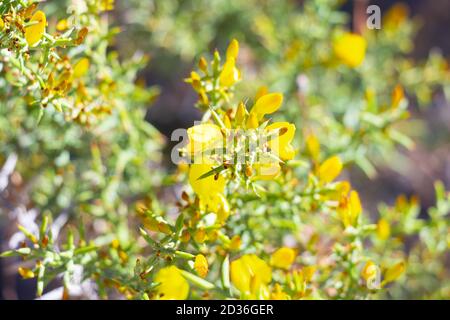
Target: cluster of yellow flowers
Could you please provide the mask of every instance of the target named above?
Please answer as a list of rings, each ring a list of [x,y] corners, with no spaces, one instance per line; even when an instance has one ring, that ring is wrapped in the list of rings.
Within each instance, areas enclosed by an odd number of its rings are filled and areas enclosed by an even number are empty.
[[[202,122],[186,130],[189,141],[181,150],[187,163],[180,164],[181,171],[187,171],[188,180],[195,195],[193,201],[186,192],[181,197],[188,204],[181,207],[182,211],[176,224],[180,227],[172,226],[161,217],[155,215],[149,210],[143,210],[143,223],[149,230],[180,238],[181,243],[191,244],[202,252],[195,256],[189,253],[166,248],[164,252],[187,259],[200,278],[172,264],[159,270],[153,279],[157,284],[153,299],[185,299],[189,296],[190,282],[206,290],[215,288],[214,284],[204,280],[209,272],[209,263],[217,261],[211,247],[204,247],[205,242],[211,246],[217,242],[216,252],[223,262],[221,270],[223,287],[235,296],[245,299],[297,299],[313,297],[315,293],[313,283],[316,268],[313,264],[300,267],[296,264],[297,250],[289,247],[275,249],[267,261],[253,253],[245,253],[229,263],[229,255],[240,251],[242,240],[240,236],[229,237],[225,233],[230,215],[240,210],[229,194],[251,186],[256,193],[266,191],[257,183],[266,180],[284,180],[292,174],[292,166],[288,164],[293,160],[298,150],[291,144],[295,138],[295,125],[288,122],[273,122],[265,117],[275,113],[282,105],[283,97],[282,93],[269,93],[266,88],[260,88],[249,111],[244,101],[233,104],[231,100],[234,85],[242,76],[236,65],[239,49],[238,40],[232,40],[227,50],[225,63],[220,65],[220,55],[217,51],[209,69],[207,59],[200,57],[199,67],[204,76],[194,71],[187,80],[199,94],[199,106],[205,113]],[[336,181],[344,166],[339,156],[331,156],[320,163],[321,151],[319,142],[314,134],[309,134],[305,142],[306,151],[312,162],[312,167],[305,190],[309,190],[312,197],[311,211],[317,203],[325,203],[336,215],[347,233],[357,235],[361,226],[362,205],[358,194],[347,181]],[[347,33],[334,44],[336,56],[346,65],[355,67],[361,64],[365,53],[365,44],[360,36]],[[361,281],[373,283],[380,275],[375,262],[369,261],[361,269]],[[399,278],[405,265],[401,263],[387,270],[382,285]],[[379,233],[387,233],[380,221]],[[350,45],[351,51],[343,50]]]
[[[111,113],[116,101],[111,98],[111,91],[115,89],[116,84],[108,71],[103,69],[107,66],[98,63],[106,58],[96,58],[89,48],[101,47],[106,39],[98,36],[109,36],[116,31],[107,29],[107,26],[97,22],[98,14],[113,8],[113,1],[95,1],[88,7],[74,5],[72,16],[61,20],[49,28],[57,31],[53,34],[47,33],[48,23],[45,13],[40,10],[36,10],[38,4],[34,2],[17,10],[13,7],[7,12],[2,15],[0,26],[0,44],[2,48],[7,48],[10,54],[4,53],[0,56],[0,60],[5,62],[6,68],[17,69],[23,80],[16,80],[30,89],[25,92],[27,100],[31,106],[41,108],[41,116],[44,108],[51,106],[58,112],[63,112],[66,119],[85,125],[89,125]],[[98,60],[95,65],[98,70],[98,77],[92,77],[92,73],[87,74],[93,58]],[[84,54],[80,55],[79,51],[70,51],[71,48],[79,46],[85,42]],[[92,39],[85,43],[89,28]]]

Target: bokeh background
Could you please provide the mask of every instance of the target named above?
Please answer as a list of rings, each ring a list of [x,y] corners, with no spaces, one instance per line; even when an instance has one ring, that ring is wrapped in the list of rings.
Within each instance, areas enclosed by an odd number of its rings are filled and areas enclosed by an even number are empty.
[[[258,78],[262,63],[276,66],[276,51],[268,58],[260,56],[278,48],[266,42],[258,35],[261,30],[255,30],[254,19],[258,16],[257,1],[238,1],[206,0],[190,1],[165,0],[143,1],[135,0],[123,1],[116,1],[115,9],[111,13],[121,30],[112,47],[123,56],[128,56],[137,51],[141,51],[150,57],[150,64],[140,72],[139,79],[148,87],[159,90],[159,94],[148,110],[146,119],[168,138],[174,129],[190,127],[202,114],[194,107],[197,97],[189,84],[183,82],[198,60],[200,54],[206,54],[217,48],[223,50],[231,38],[236,37],[242,45],[239,63],[244,66],[244,73],[252,79]],[[411,150],[400,148],[393,158],[374,160],[377,176],[370,177],[356,165],[347,173],[355,188],[359,191],[366,208],[375,213],[380,202],[393,204],[399,194],[415,195],[420,199],[422,214],[426,219],[426,210],[435,203],[433,181],[440,180],[450,189],[450,105],[445,96],[444,88],[440,84],[441,80],[438,76],[435,84],[431,79],[430,91],[424,92],[405,91],[409,101],[408,109],[412,115],[411,130],[416,146]],[[406,45],[406,58],[419,63],[430,57],[430,53],[437,52],[448,64],[450,53],[450,0],[410,0],[401,2],[408,7],[407,16],[415,32],[411,42],[404,44],[399,42],[399,46]],[[0,298],[13,299],[29,299],[35,296],[34,280],[21,280],[17,274],[16,266],[0,259]],[[347,20],[347,27],[355,32],[365,28],[366,9],[369,4],[379,5],[383,14],[390,9],[396,1],[342,1],[339,10]],[[0,247],[5,249],[7,239],[15,226],[10,224],[6,215],[0,217]],[[168,141],[165,150],[164,166],[169,170],[175,169],[169,157],[172,144]],[[280,87],[273,70],[265,71],[273,76],[267,79],[269,87]],[[300,13],[303,9],[303,0],[285,2],[295,7]],[[412,73],[406,76],[408,80],[421,82],[423,75]],[[272,28],[286,29],[282,19],[273,21]],[[55,12],[61,9],[58,0],[51,9]],[[257,79],[254,84],[243,88],[244,92],[257,86]],[[275,16],[278,9],[273,7]]]

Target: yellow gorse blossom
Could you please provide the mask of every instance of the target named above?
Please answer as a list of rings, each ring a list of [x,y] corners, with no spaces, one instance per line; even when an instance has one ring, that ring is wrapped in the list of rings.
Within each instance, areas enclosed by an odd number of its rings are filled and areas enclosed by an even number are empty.
[[[401,25],[407,18],[409,14],[409,9],[407,5],[403,3],[395,3],[386,13],[383,18],[383,25],[388,29],[394,29]]]
[[[261,299],[268,298],[269,294],[267,286],[270,282],[272,278],[272,271],[265,261],[253,254],[247,254],[238,259],[233,261],[230,266],[231,280],[234,286],[240,291],[242,296],[251,299]]]
[[[272,300],[289,300],[290,298],[290,297],[286,292],[285,293],[280,285],[281,284],[276,283],[274,286],[273,290],[271,291],[270,298]]]
[[[406,269],[406,265],[403,261],[394,265],[386,270],[384,274],[384,278],[381,285],[383,286],[398,279],[405,271]]]
[[[200,254],[198,254],[195,258],[194,264],[194,268],[199,275],[204,278],[208,273],[208,263],[204,255]]]
[[[114,9],[114,4],[115,0],[100,0],[99,3],[100,10],[105,11],[109,11]]]
[[[401,85],[396,85],[392,93],[392,100],[391,104],[392,108],[397,108],[402,100],[403,100],[405,96],[403,88]]]
[[[334,156],[325,160],[320,166],[318,171],[318,175],[320,182],[325,183],[329,183],[331,182],[341,173],[343,166],[342,162],[338,156]]]
[[[373,278],[377,275],[378,269],[378,268],[374,262],[372,261],[368,261],[364,266],[361,272],[361,275],[363,279],[367,281]]]
[[[282,247],[274,252],[271,256],[270,264],[275,267],[278,268],[285,269],[289,269],[290,267],[293,263],[295,259],[296,255],[296,253],[294,249],[285,247]]]
[[[357,34],[347,32],[339,36],[334,40],[333,47],[334,52],[337,58],[343,63],[350,67],[357,67],[361,65],[364,60],[366,51],[367,44],[365,39],[361,36]]]
[[[23,279],[30,279],[35,277],[35,273],[31,270],[27,268],[21,267],[18,268],[18,273],[20,274]]]
[[[210,171],[213,167],[212,165],[204,163],[195,163],[190,166],[189,173],[189,181],[191,186],[200,199],[202,209],[211,211],[217,213],[218,222],[222,222],[226,220],[230,212],[229,204],[223,194],[226,182],[224,177],[221,175],[213,175],[200,179],[199,178]]]
[[[236,60],[238,55],[239,49],[239,44],[237,40],[233,39],[228,47],[226,55],[226,60],[223,66],[222,71],[219,78],[220,85],[227,87],[233,86],[240,78],[240,73],[236,66]]]
[[[256,102],[250,111],[250,115],[255,114],[258,121],[261,121],[263,117],[267,114],[271,114],[277,111],[280,107],[283,101],[283,95],[279,93],[269,93],[264,95],[263,95],[256,100]]]
[[[299,299],[307,297],[311,294],[311,289],[307,287],[310,283],[316,271],[316,266],[307,266],[301,269],[293,271],[287,275],[287,281],[291,290],[295,292],[295,296],[294,294],[293,297]]]
[[[389,238],[390,234],[390,225],[388,221],[387,220],[382,218],[382,219],[379,220],[377,224],[377,234],[378,238],[382,240],[386,240]]]
[[[306,148],[309,155],[310,155],[313,160],[317,160],[319,158],[320,152],[320,146],[319,142],[317,138],[314,134],[308,134],[306,138]]]
[[[81,58],[73,67],[73,77],[76,78],[80,78],[84,76],[88,71],[90,64],[89,59],[87,58]]]
[[[295,125],[287,122],[276,122],[266,127],[266,131],[271,132],[272,130],[281,129],[280,133],[276,137],[268,141],[270,149],[283,160],[289,160],[293,159],[295,155],[295,151],[291,143],[294,138],[296,127],[295,129]]]
[[[42,37],[45,31],[46,25],[46,17],[43,11],[38,11],[34,13],[29,22],[31,24],[25,28],[25,38],[29,46],[32,46],[38,42]]]
[[[163,300],[183,300],[187,298],[189,293],[189,285],[186,279],[182,275],[180,270],[175,266],[171,266],[160,269],[155,276],[154,281],[160,284],[156,287],[156,298]]]
[[[223,141],[223,135],[220,128],[216,125],[208,123],[196,125],[187,130],[189,141],[188,146],[187,144],[186,149],[189,153],[194,154],[204,153],[205,151],[220,147],[222,147]],[[201,159],[206,160],[207,159]]]
[[[359,196],[356,191],[352,190],[348,196],[343,196],[340,201],[338,209],[337,209],[340,217],[345,227],[356,226],[359,217],[362,211],[362,208]]]
[[[229,45],[226,52],[226,56],[227,60],[230,59],[237,59],[239,51],[239,43],[236,39],[232,39],[232,40]]]

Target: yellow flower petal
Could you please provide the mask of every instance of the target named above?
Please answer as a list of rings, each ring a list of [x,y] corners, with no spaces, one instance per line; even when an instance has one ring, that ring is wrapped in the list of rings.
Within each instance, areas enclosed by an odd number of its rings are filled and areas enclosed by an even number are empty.
[[[290,298],[288,294],[284,292],[280,285],[277,283],[276,285],[275,283],[274,289],[271,294],[270,298],[272,299],[270,300],[289,300]]]
[[[228,59],[227,59],[224,65],[221,73],[219,77],[219,81],[221,86],[227,87],[231,87],[232,86],[238,81],[240,77],[239,71],[236,67],[235,64],[235,60],[234,58],[230,58]]]
[[[263,288],[262,287],[270,282],[272,278],[272,271],[265,261],[253,254],[248,254],[232,262],[230,266],[231,280],[234,286],[243,294],[255,293]]]
[[[35,277],[35,275],[33,271],[27,268],[20,267],[18,268],[18,272],[22,277],[24,279],[30,279]]]
[[[73,70],[73,77],[75,78],[79,78],[84,76],[87,72],[89,68],[90,64],[89,59],[87,58],[82,58],[74,65]]]
[[[233,39],[230,43],[227,49],[226,54],[227,59],[233,58],[231,59],[237,59],[239,50],[239,42],[235,39]]]
[[[185,278],[182,275],[179,269],[175,266],[169,266],[159,270],[154,279],[154,281],[160,283],[156,289],[156,293],[158,298],[162,300],[183,300],[188,297],[189,289],[189,285]]]
[[[46,17],[43,11],[37,11],[32,17],[29,22],[31,23],[35,22],[35,24],[33,24],[25,28],[25,38],[29,46],[32,46],[38,42],[42,37],[45,31],[46,25]]]
[[[68,29],[69,25],[68,26],[68,21],[65,19],[63,19],[59,21],[58,22],[56,26],[56,29],[59,31],[63,31]]]
[[[255,101],[256,101],[263,96],[268,94],[269,92],[268,93],[268,88],[266,86],[263,86],[259,87],[257,92],[255,96]]]
[[[341,173],[343,166],[342,162],[338,156],[332,156],[326,160],[320,165],[318,174],[319,180],[323,183],[328,183],[332,181]]]
[[[223,193],[225,186],[225,180],[222,175],[218,175],[217,178],[213,175],[207,177],[202,179],[198,179],[199,177],[208,172],[214,167],[208,164],[192,164],[189,171],[189,181],[195,193],[201,198],[205,199],[205,201],[209,201],[208,199],[220,193]]]
[[[362,278],[366,280],[366,281],[373,278],[377,275],[378,269],[378,268],[374,262],[370,261],[368,261],[365,265],[361,272],[361,274]]]
[[[261,96],[258,100],[257,100],[255,104],[252,108],[251,113],[253,113],[257,115],[258,120],[261,120],[264,116],[264,115],[273,113],[279,109],[283,101],[283,95],[279,93],[272,93]]]
[[[362,208],[360,199],[358,193],[355,191],[351,191],[350,194],[350,206],[351,218],[352,224],[355,224],[358,218],[362,211]]]
[[[317,160],[320,154],[320,146],[319,142],[317,138],[314,134],[309,134],[306,138],[306,148],[309,154],[313,160]]]
[[[109,11],[114,9],[114,4],[115,0],[101,0],[100,3],[100,10],[105,11]]]
[[[294,262],[296,255],[295,250],[286,247],[282,247],[273,253],[271,257],[271,265],[278,268],[285,269],[289,269],[293,262]]]
[[[205,228],[201,228],[197,230],[194,235],[194,240],[198,243],[204,243],[207,238],[207,235],[204,229]]]
[[[223,143],[223,136],[221,131],[219,127],[215,125],[211,124],[202,124],[191,127],[187,131],[189,142],[186,148],[191,154],[195,154],[202,153],[208,150],[215,148],[220,148]]]
[[[394,29],[396,28],[404,22],[407,18],[409,14],[409,8],[406,4],[402,3],[395,3],[384,15],[383,20],[383,24],[386,28],[390,29]]]
[[[295,125],[287,122],[276,122],[266,127],[266,131],[270,131],[280,129],[284,129],[284,132],[280,132],[280,135],[276,136],[277,137],[271,139],[268,144],[272,151],[279,157],[283,160],[289,160],[293,159],[295,155],[295,151],[292,145],[290,144],[294,137],[296,128],[295,129]]]
[[[258,128],[259,124],[258,118],[256,114],[251,112],[247,120],[246,124],[246,128],[249,129],[254,129]]]
[[[247,112],[245,106],[243,102],[240,102],[237,108],[235,116],[235,122],[237,126],[241,126],[244,122]]]
[[[386,240],[389,238],[390,234],[390,227],[389,223],[385,218],[384,220],[383,218],[379,220],[377,224],[377,234],[378,238],[382,240]]]
[[[392,102],[391,104],[393,109],[397,108],[400,103],[404,98],[404,91],[402,86],[400,85],[396,85],[392,93]]]
[[[203,278],[208,274],[208,263],[206,259],[202,254],[199,254],[195,257],[194,268],[199,275]]]
[[[384,276],[383,285],[396,280],[403,274],[406,268],[406,266],[404,262],[400,262],[387,269]]]
[[[229,249],[233,251],[235,251],[239,250],[242,244],[242,240],[240,236],[238,235],[236,235],[232,237],[229,245]]]
[[[345,33],[336,39],[333,44],[333,49],[335,54],[340,61],[350,67],[356,67],[362,64],[365,57],[366,49],[367,46],[366,41],[363,37],[357,34],[349,33]]]

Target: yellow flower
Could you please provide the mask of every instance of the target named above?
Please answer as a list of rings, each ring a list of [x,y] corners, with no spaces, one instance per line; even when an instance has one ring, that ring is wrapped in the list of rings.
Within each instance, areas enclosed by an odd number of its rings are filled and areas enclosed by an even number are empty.
[[[22,277],[24,279],[30,279],[35,277],[35,275],[33,271],[27,268],[20,267],[18,268],[18,272]]]
[[[247,114],[247,111],[244,104],[241,102],[240,102],[236,111],[235,118],[235,122],[237,126],[241,126],[244,122],[245,118]]]
[[[195,257],[194,268],[199,275],[203,278],[208,274],[208,263],[206,259],[202,254],[199,254]]]
[[[362,211],[362,207],[358,193],[355,191],[351,191],[349,197],[343,197],[339,203],[338,212],[343,223],[345,227],[352,226],[356,226],[358,218]]]
[[[247,120],[246,124],[246,128],[249,129],[254,129],[258,128],[259,124],[259,122],[256,114],[251,112]]]
[[[198,66],[203,72],[207,72],[208,66],[208,64],[205,58],[204,57],[200,57],[198,64]]]
[[[407,18],[409,14],[409,9],[407,5],[403,3],[396,3],[388,10],[384,16],[383,23],[384,26],[389,29],[394,29],[396,28],[404,22]]]
[[[329,183],[331,182],[341,173],[343,166],[342,162],[338,156],[332,156],[326,160],[320,165],[318,174],[319,180],[323,183]]]
[[[90,63],[88,58],[82,58],[74,65],[73,70],[73,77],[76,78],[80,78],[84,76],[87,72],[89,68]]]
[[[100,10],[105,11],[109,11],[114,9],[114,4],[115,0],[100,0]]]
[[[219,78],[220,85],[226,87],[230,87],[236,83],[240,78],[240,73],[236,66],[236,60],[238,55],[239,49],[239,44],[237,40],[233,39],[229,45],[227,49],[226,56],[226,60],[223,66],[222,71]]]
[[[221,175],[212,175],[199,180],[199,177],[208,172],[214,167],[208,164],[192,164],[189,170],[189,181],[194,191],[198,196],[200,200],[200,205],[203,210],[209,210],[216,213],[217,217],[218,223],[224,222],[228,217],[230,213],[230,208],[228,203],[223,194],[226,182],[224,177]]]
[[[226,54],[226,58],[229,59],[237,59],[239,50],[239,42],[235,39],[233,39],[230,43],[227,49]]]
[[[2,31],[4,27],[4,22],[2,18],[0,16],[0,31]]]
[[[362,64],[365,57],[366,49],[367,46],[366,41],[363,37],[357,34],[349,33],[345,33],[336,38],[333,44],[333,49],[335,54],[340,61],[350,67],[356,67]]]
[[[232,237],[228,247],[229,247],[230,250],[235,251],[239,250],[241,246],[242,242],[241,237],[238,235],[236,235]]]
[[[58,22],[56,26],[56,29],[59,31],[63,31],[68,29],[69,27],[68,21],[65,19],[63,19],[59,21]]]
[[[368,261],[363,268],[361,272],[361,275],[363,279],[367,281],[376,277],[378,271],[378,267],[376,265],[373,261]]]
[[[400,103],[404,98],[404,91],[401,85],[396,85],[392,93],[392,102],[391,104],[393,109],[397,108]]]
[[[160,283],[156,289],[156,293],[158,298],[162,300],[183,300],[188,297],[189,289],[189,285],[185,278],[182,275],[179,269],[175,266],[169,266],[159,270],[154,279],[155,282]]]
[[[213,175],[200,179],[199,177],[208,172],[214,167],[208,164],[192,164],[189,171],[189,181],[195,193],[200,197],[207,198],[213,195],[223,192],[225,185],[225,180],[223,176],[219,175],[216,177]]]
[[[404,272],[406,268],[406,264],[402,261],[387,269],[384,275],[384,280],[383,278],[382,286],[383,286],[398,279]]]
[[[220,129],[217,125],[211,124],[206,123],[206,124],[195,125],[187,130],[189,142],[186,148],[191,154],[195,154],[202,153],[208,150],[221,147],[223,143],[223,137],[222,133]]]
[[[230,87],[234,85],[240,78],[240,74],[238,69],[236,68],[235,64],[235,60],[234,58],[230,58],[226,60],[219,78],[220,85],[226,87]]]
[[[306,148],[309,154],[313,160],[317,160],[320,154],[320,146],[319,142],[317,138],[314,134],[309,134],[306,138]]]
[[[260,97],[256,102],[252,108],[249,114],[255,114],[259,122],[266,114],[271,114],[279,109],[283,101],[283,95],[279,93],[270,93]]]
[[[295,129],[295,125],[287,122],[276,122],[266,127],[266,131],[270,131],[279,129],[280,131],[278,135],[270,140],[269,141],[269,147],[283,160],[289,160],[293,159],[295,155],[295,151],[291,144],[290,144],[294,137],[296,128]]]
[[[267,285],[272,280],[272,271],[265,261],[253,254],[247,254],[232,262],[230,267],[231,279],[233,284],[241,293],[244,297],[256,299],[257,298],[266,298],[268,294]]]
[[[281,286],[277,283],[276,283],[272,292],[271,293],[271,297],[270,295],[271,300],[289,300],[290,298],[288,294],[284,292]]]
[[[46,25],[46,17],[43,11],[37,11],[32,17],[29,22],[31,25],[25,28],[25,38],[29,46],[32,46],[38,42],[42,37],[45,31]]]
[[[271,257],[270,264],[275,267],[283,269],[289,269],[293,262],[294,262],[296,255],[295,250],[286,247],[282,247],[274,252]]]
[[[269,92],[268,93],[268,88],[266,86],[262,86],[260,87],[259,87],[255,96],[255,101],[256,101],[263,96],[268,94]]]
[[[385,218],[384,220],[383,218],[379,220],[377,224],[377,235],[379,239],[384,240],[388,239],[390,235],[390,227],[389,223]]]

